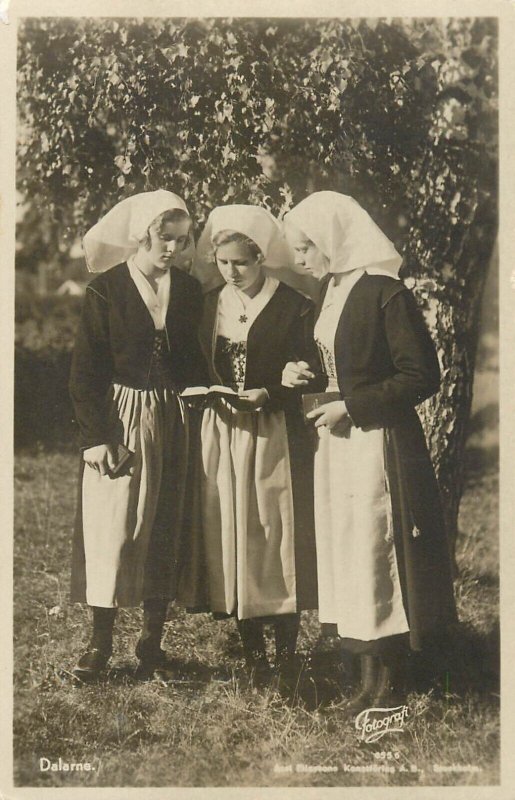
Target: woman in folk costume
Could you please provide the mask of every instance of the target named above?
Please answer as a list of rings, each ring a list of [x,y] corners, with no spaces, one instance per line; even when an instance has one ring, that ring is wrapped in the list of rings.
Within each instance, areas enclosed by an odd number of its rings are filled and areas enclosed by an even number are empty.
[[[329,402],[309,412],[318,432],[315,462],[315,509],[320,622],[336,625],[344,649],[361,655],[361,687],[347,705],[350,711],[391,702],[409,646],[416,651],[434,634],[456,619],[449,554],[437,484],[415,406],[438,390],[440,376],[437,355],[413,296],[398,277],[401,257],[365,211],[352,198],[329,190],[312,194],[285,215],[286,234],[296,253],[296,264],[324,282],[317,314],[315,336],[328,378]],[[283,375],[284,386],[306,385],[311,376],[303,364],[289,363]]]
[[[167,190],[139,193],[118,203],[84,237],[84,248],[88,270],[101,273],[88,285],[71,368],[70,389],[80,433],[83,458],[72,571],[72,601],[87,602],[93,610],[93,631],[90,644],[76,665],[75,674],[82,678],[94,677],[106,666],[112,651],[113,626],[117,608],[144,604],[144,625],[136,650],[142,673],[149,673],[166,659],[160,644],[168,601],[174,597],[182,539],[187,440],[187,419],[177,392],[205,380],[204,362],[198,345],[198,326],[201,314],[201,290],[198,282],[175,266],[189,247],[191,220],[183,200]],[[130,456],[123,467],[118,463],[122,454]]]
[[[257,206],[233,205],[213,209],[198,245],[196,273],[211,286],[214,261],[224,281],[205,295],[200,341],[209,366],[211,384],[228,386],[240,393],[236,406],[220,397],[204,410],[201,431],[201,502],[204,569],[185,582],[188,592],[177,601],[196,610],[209,610],[222,617],[235,615],[243,646],[247,666],[258,682],[270,678],[271,670],[266,656],[263,623],[274,623],[277,671],[284,677],[291,676],[301,609],[316,608],[317,591],[312,500],[312,449],[300,411],[300,391],[281,387],[282,370],[287,362],[299,358],[315,368],[319,358],[313,340],[311,300],[275,278],[273,272],[288,263],[288,251],[278,224],[269,212]]]

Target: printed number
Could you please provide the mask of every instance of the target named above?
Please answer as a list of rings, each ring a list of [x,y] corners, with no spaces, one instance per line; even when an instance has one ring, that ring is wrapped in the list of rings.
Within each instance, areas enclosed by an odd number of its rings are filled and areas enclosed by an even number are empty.
[[[374,757],[379,760],[394,760],[392,759],[398,760],[401,755],[399,751],[378,751],[374,753]]]

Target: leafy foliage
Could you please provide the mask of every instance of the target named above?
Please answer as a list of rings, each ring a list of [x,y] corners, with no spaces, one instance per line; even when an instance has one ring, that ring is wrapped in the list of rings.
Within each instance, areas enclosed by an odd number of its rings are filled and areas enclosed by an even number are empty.
[[[426,406],[425,422],[451,529],[455,528],[463,478],[462,455],[470,406],[481,295],[497,225],[496,19],[492,18],[419,19],[106,19],[27,18],[21,27],[19,42],[19,189],[29,209],[20,226],[20,261],[30,264],[43,255],[48,263],[118,200],[137,191],[166,188],[183,195],[199,227],[214,205],[235,202],[263,204],[279,216],[311,191],[327,187],[355,196],[404,254],[404,271],[423,306],[438,345],[443,377],[442,392]]]
[[[401,245],[408,237],[414,214],[432,194],[431,224],[408,239],[411,262],[424,260],[427,249],[442,247],[439,220],[457,224],[465,198],[449,192],[446,170],[472,169],[468,181],[473,184],[495,154],[495,21],[486,19],[446,21],[435,20],[167,19],[47,19],[26,19],[21,31],[19,49],[19,108],[22,134],[19,149],[19,186],[26,199],[51,212],[62,237],[75,237],[116,201],[136,191],[167,186],[185,197],[199,224],[213,205],[237,201],[263,203],[279,213],[313,189],[329,186],[354,195]],[[436,160],[436,177],[426,174],[430,159]]]

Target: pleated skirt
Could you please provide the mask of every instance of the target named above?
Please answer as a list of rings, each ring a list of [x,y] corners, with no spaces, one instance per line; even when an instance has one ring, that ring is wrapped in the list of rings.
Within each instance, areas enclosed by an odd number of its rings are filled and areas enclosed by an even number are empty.
[[[110,393],[110,426],[113,441],[123,442],[134,454],[129,469],[116,476],[103,475],[85,463],[83,470],[72,569],[72,599],[103,607],[136,606],[145,598],[156,597],[173,598],[183,540],[183,516],[187,462],[187,417],[176,394],[168,389],[139,390],[115,384]]]
[[[235,615],[241,619],[297,612],[293,492],[285,412],[240,412],[221,399],[204,412],[201,430],[201,495],[203,538],[208,588],[208,603],[210,611]]]

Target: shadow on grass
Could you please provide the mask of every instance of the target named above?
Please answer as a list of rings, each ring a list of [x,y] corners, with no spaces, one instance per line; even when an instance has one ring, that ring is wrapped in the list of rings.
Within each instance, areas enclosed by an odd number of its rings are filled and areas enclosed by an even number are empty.
[[[93,679],[79,679],[70,672],[62,673],[61,677],[71,680],[76,686],[97,684],[126,685],[144,683],[155,680],[161,683],[165,683],[194,686],[198,689],[212,681],[230,682],[233,677],[233,671],[222,667],[213,668],[194,660],[189,661],[173,658],[168,658],[166,667],[161,668],[146,672],[138,671],[137,667],[125,665],[110,667]]]
[[[296,683],[294,689],[294,699],[302,703],[307,710],[311,711],[324,708],[334,703],[340,702],[345,695],[349,693],[353,684],[358,677],[354,660],[342,651],[337,637],[321,637],[305,655],[299,657]]]
[[[422,653],[412,653],[410,657],[410,672],[411,690],[416,691],[433,691],[437,697],[452,694],[459,697],[472,694],[485,697],[498,695],[500,690],[500,631],[498,625],[494,626],[486,634],[477,631],[469,625],[461,624],[454,629],[451,635],[434,642]]]
[[[420,653],[411,652],[408,656],[405,687],[407,692],[422,693],[431,692],[435,698],[447,698],[452,695],[461,698],[472,695],[489,700],[498,696],[500,691],[500,629],[496,625],[487,634],[479,632],[469,625],[459,624],[445,637],[441,637]],[[332,649],[320,650],[315,647],[306,659],[299,680],[297,695],[308,710],[323,708],[340,701],[359,681],[359,659],[342,653],[336,641]]]

